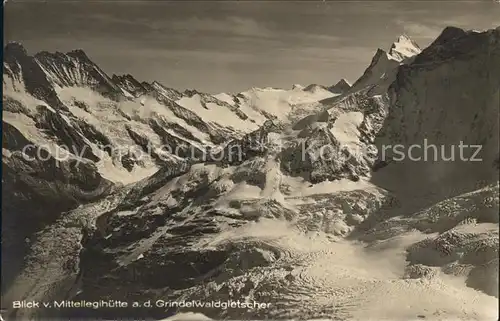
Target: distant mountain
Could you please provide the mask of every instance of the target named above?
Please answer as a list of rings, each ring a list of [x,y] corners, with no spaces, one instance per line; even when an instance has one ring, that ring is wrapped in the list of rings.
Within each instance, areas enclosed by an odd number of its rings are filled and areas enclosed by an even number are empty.
[[[3,154],[3,266],[2,305],[8,309],[8,318],[165,318],[182,312],[201,313],[213,319],[297,319],[434,318],[437,310],[440,318],[495,318],[498,293],[498,192],[500,77],[500,27],[480,33],[449,27],[429,47],[422,49],[406,36],[402,36],[386,51],[378,49],[368,68],[352,86],[344,80],[329,88],[319,85],[295,86],[291,89],[253,88],[241,93],[212,95],[194,90],[179,91],[156,82],[142,82],[127,74],[109,77],[82,52],[29,55],[19,43],[6,45],[4,73]],[[88,301],[107,299],[127,301],[231,301],[272,303],[264,309],[223,309],[155,306],[118,309],[63,308],[59,309],[12,309],[11,301],[20,299],[51,302],[55,300]],[[481,146],[481,151],[448,149],[445,157],[455,156],[455,161],[401,159],[392,147],[398,144],[407,148],[424,144],[449,147],[458,145]],[[460,156],[482,158],[479,162],[460,160]],[[450,280],[460,276],[463,286]],[[36,156],[38,146],[46,150]]]
[[[392,44],[389,50],[388,55],[393,59],[401,62],[407,59],[419,54],[421,50],[417,43],[415,42],[406,35],[403,35],[398,38],[398,40]]]
[[[334,85],[329,88],[328,89],[335,94],[339,94],[340,95],[345,93],[350,90],[350,89],[352,86],[346,79],[342,79]]]
[[[351,87],[351,92],[359,91],[364,88],[370,87],[375,91],[382,93],[386,91],[388,86],[394,81],[399,65],[410,63],[414,56],[420,53],[421,51],[417,44],[406,36],[400,36],[396,42],[391,45],[389,52],[379,48],[376,52],[369,66],[362,75]]]

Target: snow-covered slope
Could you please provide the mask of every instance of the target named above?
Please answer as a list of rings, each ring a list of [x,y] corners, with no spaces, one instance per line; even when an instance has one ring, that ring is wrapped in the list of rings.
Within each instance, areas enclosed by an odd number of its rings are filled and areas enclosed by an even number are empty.
[[[407,59],[419,54],[421,50],[417,43],[415,42],[406,35],[401,35],[395,43],[393,43],[388,53],[388,56],[393,59],[401,62]]]
[[[181,92],[155,83],[147,85],[126,77],[114,77],[116,85],[133,96],[117,101],[90,88],[58,85],[53,91],[62,107],[54,109],[44,96],[35,96],[23,86],[14,63],[4,66],[12,76],[4,78],[5,99],[9,102],[3,125],[9,127],[4,167],[10,171],[12,204],[26,204],[26,199],[41,205],[35,187],[49,181],[49,168],[36,167],[38,175],[28,181],[24,200],[16,196],[19,177],[32,177],[33,170],[13,161],[26,140],[60,146],[66,139],[79,148],[90,145],[92,154],[82,154],[89,168],[76,171],[76,179],[67,179],[81,206],[68,206],[35,232],[22,268],[1,296],[3,303],[21,297],[31,300],[99,300],[103,298],[134,302],[165,300],[199,303],[191,307],[139,307],[120,309],[9,310],[9,317],[151,318],[172,320],[205,319],[331,319],[354,320],[375,319],[482,320],[497,319],[498,223],[498,136],[493,135],[498,129],[500,58],[500,29],[477,33],[447,27],[441,36],[422,52],[409,38],[401,36],[389,52],[379,52],[363,76],[347,91],[337,95],[319,85],[289,89],[257,88],[235,95],[225,93],[214,96],[192,90]],[[159,169],[132,184],[118,185],[103,177],[109,172],[98,166],[114,163],[98,153],[96,141],[103,139],[117,145],[182,144],[218,151],[202,162],[169,154],[168,164],[155,159],[133,163],[132,168]],[[383,161],[375,150],[390,144],[417,144],[426,137],[430,143],[451,145],[460,141],[483,145],[483,163],[397,161],[391,153]],[[266,304],[260,308],[209,308],[200,302],[229,302]],[[81,201],[82,178],[94,177],[90,199]]]

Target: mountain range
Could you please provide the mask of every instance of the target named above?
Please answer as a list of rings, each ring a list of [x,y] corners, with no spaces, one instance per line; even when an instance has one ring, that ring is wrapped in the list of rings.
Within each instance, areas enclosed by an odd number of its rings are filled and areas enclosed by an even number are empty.
[[[290,89],[255,88],[239,93],[208,94],[192,89],[181,91],[160,83],[139,81],[132,75],[108,75],[80,49],[65,53],[39,52],[31,56],[20,43],[9,43],[4,47],[2,178],[2,305],[9,318],[102,318],[145,317],[159,320],[183,312],[196,313],[193,318],[253,318],[362,320],[367,318],[394,319],[498,319],[498,225],[499,193],[500,28],[478,32],[448,27],[424,50],[404,34],[387,50],[377,49],[366,71],[352,85],[343,78],[334,85],[293,85]],[[140,303],[141,307],[113,308],[13,308],[12,301],[21,300],[43,302],[117,300]],[[218,309],[205,306],[169,307],[154,303],[158,300],[184,302],[233,301],[269,303],[266,309]],[[396,157],[393,146],[420,146],[433,143],[437,150],[446,149],[447,159],[416,160]],[[150,299],[154,307],[143,306]],[[455,146],[470,146],[464,151]]]

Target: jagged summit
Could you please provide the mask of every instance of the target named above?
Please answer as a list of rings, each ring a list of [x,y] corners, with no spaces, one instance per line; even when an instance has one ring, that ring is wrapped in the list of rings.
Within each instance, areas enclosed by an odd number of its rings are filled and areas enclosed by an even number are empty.
[[[24,46],[18,42],[9,42],[4,49],[4,60],[3,69],[4,73],[3,84],[16,91],[26,91],[34,97],[49,104],[57,108],[65,108],[53,88],[46,74],[34,57],[30,56]]]
[[[19,54],[26,56],[28,54],[26,49],[25,48],[20,42],[12,41],[13,42],[9,42],[5,45],[4,52],[5,58],[9,57],[10,56],[15,56]]]
[[[113,74],[112,77],[113,80],[119,81],[123,81],[125,80],[133,83],[137,85],[137,84],[140,85],[141,83],[137,80],[130,74],[125,74],[121,75]]]
[[[87,55],[85,51],[82,49],[75,49],[68,52],[67,53],[68,56],[73,57],[84,60],[86,60],[90,61],[90,59]]]
[[[96,91],[103,95],[115,100],[119,99],[132,97],[132,95],[124,89],[119,86],[120,82],[116,83],[96,64],[91,60],[84,50],[80,49],[76,49],[65,53],[57,51],[53,52],[45,51],[41,51],[31,56],[20,42],[9,42],[4,49],[4,70],[7,74],[11,75],[11,79],[17,79],[28,92],[34,96],[50,104],[61,106],[54,92],[54,86],[59,88],[74,87],[86,87]]]
[[[41,51],[31,56],[23,45],[19,42],[8,42],[4,48],[4,73],[12,80],[11,85],[14,90],[26,90],[28,93],[52,106],[56,106],[64,108],[57,95],[54,91],[54,86],[59,88],[72,87],[87,87],[113,99],[117,99],[121,97],[132,97],[129,93],[120,87],[121,82],[115,77],[116,83],[90,59],[83,49],[76,49],[65,53],[57,51],[53,52],[45,51]],[[141,85],[134,82],[137,85]]]
[[[179,91],[175,89],[164,86],[164,85],[157,81],[153,81],[150,86],[152,90],[153,90],[158,93],[165,98],[175,101],[181,98],[183,94]]]
[[[380,48],[378,48],[369,66],[361,77],[354,83],[352,87],[354,91],[371,86],[377,85],[383,91],[395,78],[398,67],[402,64],[408,64],[416,56],[421,53],[420,47],[406,35],[401,35],[391,46],[388,52]]]
[[[403,34],[399,36],[397,40],[393,45],[396,44],[411,44],[412,46],[417,48],[420,49],[420,46],[413,40],[412,40],[410,36],[406,34]]]
[[[124,89],[131,94],[136,97],[138,97],[146,93],[147,92],[149,87],[145,85],[137,80],[131,75],[130,74],[120,75],[113,74],[112,78],[112,81],[123,89]]]
[[[421,50],[417,43],[413,41],[410,37],[404,34],[404,35],[399,36],[397,41],[393,43],[389,50],[388,54],[391,58],[399,61],[403,61],[405,59],[412,57],[417,54],[421,52]]]
[[[399,65],[399,61],[394,60],[389,58],[389,56],[385,50],[378,48],[372,59],[370,64],[363,74],[352,86],[353,90],[358,90],[365,87],[373,85],[379,82],[381,78],[385,77],[389,69],[394,69]]]
[[[83,49],[75,49],[67,52],[54,51],[56,52],[43,51],[37,52],[34,56],[34,58],[39,59],[58,59],[66,61],[78,61],[81,63],[89,63],[94,64]]]
[[[346,86],[350,87],[352,86],[349,81],[344,78],[342,78],[336,85]]]
[[[464,39],[469,42],[469,45],[472,49],[473,45],[472,41],[476,41],[476,44],[481,42],[484,37],[489,37],[491,36],[496,37],[500,31],[500,27],[493,29],[485,30],[481,31],[475,30],[466,30],[458,27],[452,26],[446,26],[440,34],[425,50],[426,51],[435,47],[440,47],[453,42],[462,43]],[[458,46],[457,45],[453,45],[450,48]]]
[[[352,86],[347,80],[343,78],[334,85],[327,89],[336,94],[343,94],[347,92]]]

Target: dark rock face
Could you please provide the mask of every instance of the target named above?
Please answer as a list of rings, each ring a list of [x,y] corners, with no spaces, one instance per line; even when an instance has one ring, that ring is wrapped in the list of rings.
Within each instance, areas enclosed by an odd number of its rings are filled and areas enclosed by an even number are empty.
[[[153,89],[148,86],[142,83],[137,80],[130,74],[124,75],[113,75],[111,79],[116,84],[130,93],[135,97],[139,97],[144,94]]]
[[[41,129],[46,133],[54,137],[59,144],[59,145],[66,146],[69,151],[72,148],[71,152],[76,155],[80,155],[83,157],[95,162],[99,161],[99,157],[93,154],[91,146],[86,143],[84,136],[73,128],[69,122],[63,118],[61,114],[50,110],[44,106],[38,106],[37,109],[38,112],[36,116],[36,126]]]
[[[435,61],[440,61],[444,62],[449,59],[465,59],[470,58],[486,50],[493,49],[492,55],[490,59],[495,57],[497,54],[495,49],[498,45],[500,37],[500,32],[498,29],[494,29],[484,32],[465,31],[462,29],[454,27],[446,27],[437,39],[417,57],[416,56],[415,64],[424,64],[427,62]]]
[[[75,50],[65,54],[58,52],[55,53],[43,52],[38,53],[35,57],[49,75],[49,80],[62,87],[81,86],[88,86],[93,89],[102,94],[113,99],[117,99],[124,94],[119,87],[96,65],[90,60],[83,50]]]
[[[341,79],[338,83],[333,86],[332,86],[327,89],[336,94],[343,94],[349,91],[351,87],[351,84],[348,83],[347,80],[343,79]]]
[[[23,82],[26,90],[29,93],[34,97],[46,102],[54,108],[63,110],[64,106],[58,97],[44,72],[36,62],[34,57],[28,55],[26,49],[21,44],[15,43],[8,43],[4,49],[4,74],[8,75],[11,79],[17,79]]]
[[[175,89],[166,87],[155,80],[150,86],[145,86],[151,88],[151,91],[153,91],[159,95],[160,95],[165,99],[172,101],[176,101],[183,97],[183,94],[179,91]]]
[[[383,73],[388,69],[388,65],[391,65],[394,69],[398,64],[398,62],[389,60],[385,51],[379,48],[373,57],[371,62],[369,66],[365,71],[363,75],[352,85],[352,88],[359,88],[363,87],[367,85],[374,85],[370,81],[375,78],[379,80]]]

